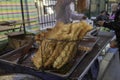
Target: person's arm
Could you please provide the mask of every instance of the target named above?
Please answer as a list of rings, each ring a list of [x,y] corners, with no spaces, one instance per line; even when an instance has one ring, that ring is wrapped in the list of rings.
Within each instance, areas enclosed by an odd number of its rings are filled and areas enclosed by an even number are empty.
[[[118,10],[117,10],[115,14],[114,21],[119,21],[120,19],[120,9]]]
[[[116,22],[107,22],[109,23],[105,22],[104,22],[103,26],[113,30],[120,30],[120,23]]]
[[[73,13],[72,11],[71,15],[71,19],[74,20],[81,20],[87,18],[83,15],[85,14],[81,14]]]
[[[114,30],[120,30],[120,23],[118,22],[108,22],[102,21],[98,21],[97,24],[104,27]]]

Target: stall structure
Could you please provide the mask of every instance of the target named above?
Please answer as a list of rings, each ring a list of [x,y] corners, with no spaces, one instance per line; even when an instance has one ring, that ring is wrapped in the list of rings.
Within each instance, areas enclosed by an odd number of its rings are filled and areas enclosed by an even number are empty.
[[[96,30],[92,29],[94,30],[89,34],[93,37],[88,37],[84,38],[77,45],[80,45],[85,47],[85,49],[88,49],[86,46],[90,48],[89,49],[89,51],[79,50],[76,52],[76,56],[73,59],[60,69],[52,69],[54,68],[47,69],[42,66],[42,68],[41,69],[37,69],[33,63],[31,58],[33,58],[33,54],[35,54],[38,49],[38,45],[37,46],[34,39],[34,35],[23,36],[17,35],[17,37],[15,36],[10,36],[8,37],[12,37],[11,42],[16,45],[11,45],[14,49],[14,50],[0,56],[0,74],[1,76],[7,74],[16,74],[18,73],[23,74],[27,74],[38,77],[39,79],[46,80],[64,80],[68,79],[77,80],[82,80],[87,73],[90,68],[96,59],[97,59],[104,49],[106,49],[106,45],[109,49],[109,47],[107,46],[114,36],[114,33],[112,32],[100,32],[95,29]],[[43,29],[45,28],[47,32],[47,30],[46,28],[53,26],[54,26],[55,22],[55,14],[53,10],[53,8],[55,4],[56,1],[52,0],[48,2],[45,2],[46,0],[42,2],[41,0],[35,0],[35,4],[37,8],[38,14],[39,15],[37,18],[39,22],[37,23],[40,25],[37,25]],[[27,30],[31,32],[33,31],[31,30],[29,30],[31,26],[29,20],[27,20],[27,24],[25,24],[26,20],[24,19],[25,17],[23,6],[23,0],[20,0],[22,8],[22,13],[23,25],[24,29],[23,30],[25,34]],[[48,31],[51,31],[51,29],[48,29]],[[44,38],[42,39],[46,39],[48,40],[50,39]],[[64,41],[65,40],[61,40],[60,42]],[[28,28],[26,30],[26,27],[30,27]],[[58,41],[53,39],[52,39],[54,41]],[[44,46],[44,52],[45,50],[46,46],[45,48]],[[28,10],[28,6],[26,9]],[[26,2],[25,7],[27,4]],[[29,16],[28,14],[27,19]],[[39,9],[43,8],[42,9],[42,10]],[[66,30],[65,28],[64,32]],[[44,35],[45,34],[41,35],[44,36]],[[15,40],[13,39],[16,38]],[[71,42],[73,41],[68,41]],[[53,3],[54,1],[54,5]],[[75,24],[74,22],[73,24]],[[17,42],[17,46],[16,44]],[[37,43],[39,44],[41,43]],[[48,45],[50,45],[49,43]],[[60,39],[60,36],[59,37]]]

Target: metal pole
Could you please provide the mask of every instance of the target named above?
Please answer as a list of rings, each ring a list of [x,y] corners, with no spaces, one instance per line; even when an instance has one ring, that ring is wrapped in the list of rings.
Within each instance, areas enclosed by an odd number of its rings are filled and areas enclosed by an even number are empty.
[[[100,0],[97,0],[97,14],[101,13],[100,12]]]
[[[108,0],[105,0],[105,10],[109,11],[108,10]]]
[[[24,32],[24,34],[26,34],[25,25],[24,13],[23,0],[20,0],[21,8],[22,20]]]
[[[29,9],[28,4],[28,0],[25,0],[25,5],[27,16],[27,23],[29,27],[31,27],[30,20]]]
[[[89,5],[89,20],[91,17],[91,0],[90,0]]]
[[[41,29],[40,26],[40,12],[41,14],[40,9],[40,0],[35,0],[35,5],[37,9],[38,19],[39,23],[38,21],[39,29],[40,30]]]

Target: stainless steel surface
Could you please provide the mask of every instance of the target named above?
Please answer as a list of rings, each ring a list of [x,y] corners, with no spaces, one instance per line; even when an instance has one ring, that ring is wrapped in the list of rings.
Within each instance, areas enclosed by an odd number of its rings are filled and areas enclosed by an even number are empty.
[[[78,66],[70,76],[71,79],[81,80],[87,72],[91,66],[97,58],[101,52],[105,47],[111,40],[113,38],[114,34],[109,32],[99,32],[99,35],[98,35],[100,38],[98,42],[97,41],[97,45],[94,46],[93,50],[89,52],[89,54],[84,57],[84,58]]]
[[[0,80],[41,80],[39,79],[38,78],[31,75],[25,74],[10,74],[6,75],[2,75],[0,76]]]
[[[102,31],[102,34],[99,34],[100,39],[99,39],[97,43],[89,53],[89,54],[86,55],[85,52],[80,53],[79,56],[76,57],[76,64],[74,63],[75,64],[71,63],[73,62],[69,63],[73,65],[72,68],[70,68],[67,73],[65,72],[65,74],[56,73],[56,70],[55,73],[53,69],[52,73],[49,69],[49,71],[46,72],[48,72],[55,75],[63,77],[66,77],[67,75],[67,78],[69,73],[70,75],[68,76],[72,79],[75,78],[82,79],[82,78],[87,72],[90,67],[97,58],[102,50],[106,45],[106,43],[107,45],[112,38],[114,36],[110,34],[112,33],[103,33]],[[31,68],[36,70],[34,66],[32,64],[31,66],[30,58],[28,58],[28,59],[24,61],[22,65],[18,65],[21,66],[26,66],[27,68]],[[63,71],[67,71],[66,68],[69,68],[67,67],[63,69]],[[8,58],[6,57],[6,59],[4,59],[5,58],[1,58],[5,60]],[[8,62],[11,64],[10,59]],[[21,54],[19,53],[14,53],[17,54]],[[8,57],[11,57],[10,54]],[[39,72],[38,69],[37,71]],[[73,67],[74,66],[76,67]]]
[[[83,38],[85,39],[81,40],[78,48],[80,51],[81,49],[79,48],[84,47],[88,49],[84,51],[89,51],[88,52],[92,50],[96,43],[98,42],[99,38],[100,37],[86,37],[88,38]],[[83,51],[85,50],[81,50]]]
[[[78,51],[76,55],[73,60],[70,61],[70,62],[65,65],[60,69],[59,70],[51,68],[49,69],[44,69],[45,72],[56,75],[62,77],[68,77],[71,73],[72,75],[72,73],[78,65],[87,54],[89,52],[82,51]],[[31,61],[31,56],[30,56],[25,60],[24,60],[22,64],[18,64],[16,63],[18,60],[21,54],[21,52],[19,51],[15,52],[13,53],[15,54],[11,53],[3,57],[1,57],[2,59],[9,62],[9,63],[13,63],[13,62],[18,65],[21,66],[26,66],[26,67],[34,69],[38,71],[34,66],[32,62]],[[100,38],[95,38],[93,39],[91,40],[93,41],[88,41],[84,43],[84,45],[88,45],[90,47],[94,47],[94,46],[97,42],[99,39]],[[89,42],[90,44],[91,45],[88,44]]]
[[[29,41],[27,41],[27,43],[22,46],[21,47],[14,50],[5,54],[0,56],[0,59],[4,59],[9,61],[10,58],[14,59],[12,60],[19,58],[19,56],[25,52],[27,49],[28,51],[28,46],[29,48],[30,49],[29,45],[30,46],[32,46],[33,40],[33,38],[29,37]],[[18,56],[13,56],[17,54],[16,53],[22,53],[17,55],[20,55]],[[12,55],[12,56],[11,57],[11,55]]]

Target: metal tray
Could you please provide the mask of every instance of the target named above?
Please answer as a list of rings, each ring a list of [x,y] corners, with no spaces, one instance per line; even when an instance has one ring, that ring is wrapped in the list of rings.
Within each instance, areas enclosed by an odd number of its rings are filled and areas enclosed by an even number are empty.
[[[36,69],[32,63],[31,60],[32,55],[33,54],[35,53],[33,51],[32,53],[32,54],[29,55],[23,62],[22,64],[18,64],[16,63],[21,53],[21,51],[16,51],[12,53],[10,53],[8,54],[0,57],[0,60],[5,61],[10,64],[15,64],[17,66],[21,66],[28,69],[35,70],[36,73],[39,72],[39,74],[44,73],[42,72],[46,73],[56,76],[63,77],[61,78],[66,78],[70,76],[71,73],[72,75],[72,73],[76,68],[81,61],[86,55],[87,54],[90,52],[81,51],[78,51],[76,55],[73,60],[68,63],[62,67],[62,68],[58,70],[51,68],[52,69],[48,69],[44,70],[46,69],[38,70]],[[97,42],[99,39],[100,38],[95,38],[93,39],[89,40],[91,39],[85,40],[87,39],[83,40],[85,46],[86,45],[89,43],[92,43],[88,46],[90,47],[94,47],[94,46]],[[30,74],[32,73],[28,72],[26,72]],[[43,77],[45,76],[40,76]],[[81,42],[82,44],[82,41]]]
[[[9,58],[12,58],[14,60],[20,57],[21,55],[21,57],[27,53],[24,52],[28,52],[30,48],[31,48],[34,41],[34,38],[33,37],[28,35],[28,36],[25,37],[29,40],[25,45],[24,45],[18,48],[11,51],[0,56],[0,59],[4,59],[4,60],[11,61],[11,59]],[[9,60],[9,59],[10,59],[10,60]]]
[[[46,70],[46,72],[50,73],[63,77],[67,77],[71,76],[69,75],[72,74],[72,73],[81,61],[93,48],[99,39],[98,37],[95,37],[91,38],[86,38],[82,40],[81,39],[80,45],[91,48],[89,51],[80,51],[79,49],[76,55],[73,60],[68,63],[69,64],[64,65],[61,69],[57,70],[54,69],[50,70]]]
[[[86,37],[86,38],[84,38],[83,40],[82,39],[80,43],[78,48],[80,51],[81,49],[79,49],[80,46],[84,47],[89,48],[89,50],[85,50],[86,51],[88,52],[92,50],[95,44],[97,43],[98,40],[99,40],[99,37]],[[83,51],[84,51],[84,50]]]

